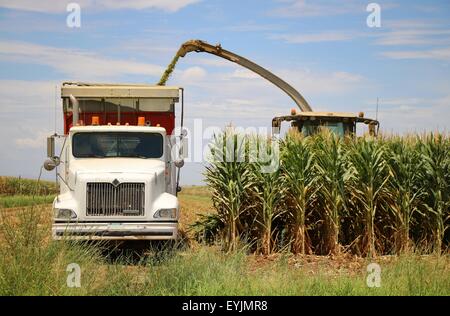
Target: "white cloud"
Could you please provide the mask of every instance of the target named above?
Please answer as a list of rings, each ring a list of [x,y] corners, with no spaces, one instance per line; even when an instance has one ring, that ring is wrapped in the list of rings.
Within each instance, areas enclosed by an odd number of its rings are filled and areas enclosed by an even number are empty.
[[[220,67],[235,67],[235,65],[231,62],[227,60],[217,58],[216,56],[198,57],[201,55],[195,54],[190,54],[188,58],[181,59],[182,62],[185,62],[191,64],[197,64],[205,66]]]
[[[344,1],[334,0],[322,1],[324,0],[289,0],[285,1],[279,1],[287,4],[276,9],[273,14],[284,17],[304,17],[327,16],[354,13],[365,12],[366,4],[353,0]]]
[[[247,69],[243,68],[239,68],[235,70],[229,75],[230,79],[252,79],[259,78],[261,77],[257,74]]]
[[[260,103],[261,99],[257,101],[245,99],[225,99],[221,100],[216,98],[213,100],[204,100],[197,102],[192,102],[189,106],[189,110],[187,114],[188,118],[200,118],[205,120],[205,127],[207,126],[208,121],[213,121],[218,122],[219,127],[222,128],[231,121],[244,121],[243,124],[248,123],[251,119],[253,123],[257,119],[262,126],[264,123],[269,124],[273,116],[276,116],[277,110],[273,106],[267,103]]]
[[[165,69],[157,65],[127,60],[115,59],[107,58],[95,53],[77,49],[61,48],[33,44],[25,42],[7,41],[0,41],[0,60],[10,62],[16,62],[32,64],[46,65],[67,76],[75,78],[83,78],[87,80],[116,77],[123,75],[148,75],[159,76]]]
[[[384,107],[388,106],[389,107],[394,107],[398,106],[407,107],[411,107],[416,106],[424,102],[425,102],[425,100],[420,98],[390,98],[386,99],[380,99],[380,103],[382,103]]]
[[[139,10],[146,9],[161,9],[166,11],[173,12],[177,11],[189,5],[199,2],[201,0],[169,0],[171,1],[163,0],[129,0],[125,1],[109,0],[95,0],[91,2],[91,6],[96,5],[103,7],[107,9],[135,9]]]
[[[319,42],[344,41],[351,40],[359,36],[356,32],[333,31],[325,31],[327,32],[304,34],[282,34],[270,36],[274,39],[279,39],[292,44],[316,43]]]
[[[38,177],[40,167],[45,158],[45,138],[49,135],[53,134],[53,130],[55,122],[55,100],[57,103],[56,122],[58,131],[62,132],[62,113],[61,102],[59,98],[59,88],[56,89],[56,97],[55,94],[55,82],[43,81],[0,80],[0,125],[0,147],[5,149],[0,156],[0,174],[5,175],[32,177]],[[52,177],[51,173],[44,173],[43,177]]]
[[[383,20],[383,27],[375,32],[358,32],[350,30],[329,30],[313,33],[283,33],[270,35],[269,38],[282,41],[293,44],[299,44],[325,42],[347,41],[360,38],[374,39],[373,44],[380,46],[389,46],[414,45],[418,46],[425,45],[447,45],[450,41],[450,29],[447,25],[431,20],[421,20],[417,19],[408,20],[403,19],[399,20]]]
[[[448,44],[450,40],[450,30],[447,25],[444,25],[432,20],[389,20],[384,22],[382,32],[378,35],[378,39],[374,43],[377,45],[388,46],[411,45],[433,45]]]
[[[60,82],[42,81],[6,80],[0,80],[0,98],[1,102],[0,111],[0,121],[3,121],[0,125],[0,134],[4,137],[3,141],[20,140],[15,144],[24,145],[32,143],[30,139],[35,140],[41,131],[48,134],[47,129],[55,127],[55,114],[56,116],[57,131],[62,127],[62,109],[60,95]]]
[[[12,0],[2,0],[0,3],[0,7],[10,9],[27,11],[44,12],[49,12],[53,13],[58,12],[62,12],[66,11],[66,7],[69,2],[61,1],[42,0],[44,1],[27,0],[18,1]],[[76,2],[83,6],[90,1],[81,0]]]
[[[349,14],[357,14],[365,16],[369,14],[366,10],[367,5],[372,1],[350,0],[341,1],[343,0],[277,0],[282,4],[270,14],[283,17],[307,17],[330,16]],[[384,11],[397,7],[399,5],[393,2],[383,1],[380,8]]]
[[[130,9],[138,10],[149,9],[158,9],[170,12],[175,12],[189,5],[199,2],[201,0],[129,0],[125,1],[109,0],[77,0],[76,3],[80,4],[82,10],[85,8],[92,8],[100,10],[107,10]],[[41,1],[31,0],[2,0],[0,3],[0,7],[17,10],[53,13],[65,12],[67,4],[71,1],[39,0]]]
[[[365,79],[362,75],[345,72],[313,72],[307,69],[300,69],[298,70],[290,69],[279,72],[282,78],[284,78],[295,87],[297,87],[302,94],[303,92],[306,99],[308,95],[340,95],[345,94],[351,91],[357,91],[360,87],[360,85],[364,84]]]
[[[148,40],[144,40],[140,38],[138,39],[128,39],[127,44],[123,47],[121,47],[124,51],[131,52],[134,54],[141,54],[150,57],[158,56],[159,57],[167,57],[171,55],[176,53],[176,46],[167,44],[155,45],[155,39]]]
[[[188,68],[182,72],[181,76],[181,80],[186,82],[191,81],[198,81],[203,79],[206,77],[207,73],[203,68],[196,66],[194,67],[192,67]]]
[[[449,61],[450,59],[450,47],[445,48],[434,49],[424,50],[408,50],[396,51],[382,52],[381,55],[392,59],[429,59]]]
[[[274,31],[279,30],[285,28],[280,24],[264,24],[258,23],[251,21],[253,22],[247,22],[229,26],[228,27],[224,27],[224,30],[235,32],[261,32]]]
[[[402,47],[402,50],[388,51],[381,52],[382,56],[393,59],[419,59],[450,60],[450,47],[447,46],[450,41],[450,29],[448,24],[444,24],[431,20],[410,19],[412,20],[389,20],[385,22],[385,30],[379,34],[374,42],[375,45],[389,47]],[[414,49],[405,49],[405,46],[414,46]]]
[[[405,49],[393,51],[383,51],[379,55],[393,59],[425,59],[442,60],[446,61],[450,60],[450,47],[447,46],[450,41],[450,28],[446,25],[438,23],[434,21],[422,20],[389,20],[385,22],[383,28],[376,33],[368,33],[348,31],[327,31],[315,33],[303,34],[281,34],[271,35],[270,38],[287,42],[293,44],[299,44],[325,42],[347,41],[359,38],[374,38],[373,44],[378,46],[391,47],[413,46],[418,47],[413,50]]]
[[[28,113],[45,109],[51,109],[54,107],[55,89],[56,82],[44,81],[34,81],[12,80],[0,80],[0,98],[1,102],[0,111],[0,116],[5,113]],[[59,95],[59,89],[56,89],[57,98]]]
[[[441,107],[445,107],[446,108],[450,111],[450,95],[448,95],[437,99],[434,101],[434,105]],[[446,118],[450,117],[450,116],[445,116],[445,118]]]
[[[22,149],[25,148],[30,148],[34,149],[39,148],[44,148],[46,142],[46,138],[50,135],[53,133],[52,132],[48,130],[46,131],[41,131],[37,132],[34,136],[30,137],[20,138],[16,138],[14,141],[17,147]]]
[[[396,133],[400,133],[432,131],[449,131],[450,127],[448,119],[450,116],[450,95],[445,95],[441,97],[431,98],[410,98],[412,97],[398,98],[380,99],[379,108],[379,119],[381,126],[381,130],[388,133],[392,132]],[[367,113],[374,114],[375,103],[371,102],[367,102],[368,106],[363,111]]]
[[[177,72],[174,76],[171,84],[184,86],[186,92],[188,108],[187,115],[192,116],[213,118],[224,121],[236,118],[247,119],[253,119],[257,118],[266,123],[275,115],[288,113],[290,108],[295,107],[295,103],[277,87],[258,75],[246,69],[241,68],[234,65],[232,71],[222,72],[212,72],[202,79],[194,82],[182,78],[182,71]],[[311,104],[314,109],[318,109],[314,101],[319,98],[332,100],[337,96],[341,96],[353,91],[359,91],[365,84],[365,78],[359,75],[346,72],[317,72],[306,69],[298,68],[291,69],[281,68],[272,71],[295,87]],[[326,104],[326,107],[333,104]]]

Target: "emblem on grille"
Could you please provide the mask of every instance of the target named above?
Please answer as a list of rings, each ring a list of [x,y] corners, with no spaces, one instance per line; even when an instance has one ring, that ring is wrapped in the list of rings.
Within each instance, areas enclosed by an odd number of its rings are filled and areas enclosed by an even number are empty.
[[[120,181],[118,179],[114,179],[112,183],[116,188],[120,183]]]

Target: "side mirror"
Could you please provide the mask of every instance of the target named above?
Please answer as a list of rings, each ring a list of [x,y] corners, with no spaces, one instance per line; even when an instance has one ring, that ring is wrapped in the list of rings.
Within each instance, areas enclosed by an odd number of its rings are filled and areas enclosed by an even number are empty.
[[[171,150],[171,156],[173,160],[172,160],[174,164],[177,168],[181,168],[183,167],[185,162],[184,159],[188,157],[188,147],[189,141],[186,137],[188,134],[186,129],[183,129],[180,134],[180,138],[176,137],[177,141],[173,146]]]
[[[55,157],[55,138],[51,136],[47,138],[47,157],[53,159],[51,158]]]
[[[174,163],[177,168],[182,168],[184,165],[184,159],[178,159],[180,160],[175,160]]]
[[[186,138],[182,138],[181,141],[180,151],[179,153],[181,158],[183,158],[183,159],[188,157],[189,144],[189,140]]]
[[[54,170],[60,163],[60,162],[59,158],[55,157],[53,159],[51,158],[46,159],[43,166],[45,170],[50,171]]]
[[[47,171],[51,171],[57,167],[60,163],[60,161],[59,157],[55,156],[55,137],[51,136],[47,138],[47,156],[49,158],[45,160],[43,166]]]

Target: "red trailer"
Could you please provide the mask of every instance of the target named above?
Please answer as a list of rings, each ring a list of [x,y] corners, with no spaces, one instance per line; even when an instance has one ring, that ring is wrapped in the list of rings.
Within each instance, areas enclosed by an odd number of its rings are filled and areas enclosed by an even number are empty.
[[[73,82],[64,82],[62,90],[64,120],[64,133],[67,134],[73,125],[74,119],[74,115],[78,115],[77,121],[79,125],[125,125],[137,125],[160,126],[166,129],[167,135],[171,135],[175,126],[175,103],[179,101],[180,89],[182,96],[183,90],[177,87],[167,87],[143,85],[109,84],[100,85],[96,84]],[[78,102],[78,109],[74,109],[74,100]],[[71,102],[71,95],[73,98]]]

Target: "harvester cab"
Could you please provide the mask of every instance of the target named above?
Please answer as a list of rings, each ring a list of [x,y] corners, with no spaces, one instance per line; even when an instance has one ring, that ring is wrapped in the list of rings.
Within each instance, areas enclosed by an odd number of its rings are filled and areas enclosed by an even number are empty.
[[[339,136],[343,137],[346,135],[356,135],[356,127],[359,122],[367,125],[369,135],[374,136],[378,135],[379,122],[376,120],[364,117],[364,113],[361,112],[357,115],[345,112],[301,112],[297,113],[293,108],[291,115],[275,117],[272,121],[272,133],[280,133],[281,123],[285,121],[291,122],[291,127],[308,136],[315,134],[321,130],[325,129],[330,131]]]

